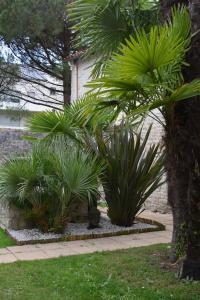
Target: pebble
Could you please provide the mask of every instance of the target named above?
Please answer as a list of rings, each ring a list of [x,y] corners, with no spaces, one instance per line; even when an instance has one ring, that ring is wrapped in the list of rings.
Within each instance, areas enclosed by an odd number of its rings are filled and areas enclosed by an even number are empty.
[[[112,233],[118,233],[135,229],[137,230],[148,229],[155,229],[158,227],[155,225],[153,225],[136,221],[131,227],[123,227],[112,224],[107,216],[102,216],[100,223],[100,228],[97,228],[90,230],[87,229],[88,223],[68,223],[64,233],[63,234],[49,233],[44,233],[37,229],[29,229],[17,230],[9,229],[7,230],[11,237],[13,237],[16,241],[21,242],[42,241],[40,240],[51,241],[56,240],[64,238],[68,236],[80,236],[89,235],[108,234],[109,232],[112,237]]]

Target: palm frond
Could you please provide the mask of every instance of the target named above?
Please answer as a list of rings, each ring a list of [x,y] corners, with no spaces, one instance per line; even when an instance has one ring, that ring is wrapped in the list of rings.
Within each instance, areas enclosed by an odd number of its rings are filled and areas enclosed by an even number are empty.
[[[67,147],[61,143],[53,147],[46,146],[43,142],[34,145],[31,153],[27,156],[23,158],[18,158],[10,159],[0,167],[0,195],[1,201],[9,202],[24,210],[28,209],[34,216],[34,220],[39,226],[38,220],[47,223],[47,229],[54,224],[57,218],[61,221],[67,218],[69,204],[73,201],[80,199],[83,201],[92,201],[98,194],[98,178],[102,172],[102,163],[89,153],[82,151],[75,146]],[[39,214],[42,212],[41,219]]]
[[[172,82],[180,80],[181,76],[181,68],[183,63],[183,59],[190,41],[190,25],[189,15],[185,8],[181,8],[179,12],[175,11],[174,10],[172,22],[159,27],[152,27],[148,35],[143,29],[137,32],[136,37],[132,36],[126,42],[126,44],[121,45],[119,49],[119,53],[115,53],[108,64],[103,77],[96,80],[88,85],[94,89],[101,88],[103,92],[108,92],[109,89],[123,91],[130,91],[131,89],[138,92],[138,87],[141,87],[149,89],[154,88],[155,90],[155,85],[169,84]],[[176,24],[180,22],[179,26]]]
[[[85,57],[97,57],[92,74],[95,77],[99,76],[102,71],[105,67],[113,51],[116,51],[120,43],[125,42],[129,35],[134,33],[138,27],[142,26],[146,28],[151,24],[156,22],[157,11],[156,1],[149,1],[148,6],[146,1],[121,1],[111,0],[107,1],[91,0],[93,1],[85,0],[75,0],[67,7],[69,16],[72,23],[74,24],[73,29],[76,34],[75,48],[82,48],[86,49]]]
[[[78,142],[82,142],[83,132],[86,130],[92,134],[96,128],[100,128],[104,129],[110,125],[117,117],[119,113],[117,109],[114,109],[109,106],[103,110],[97,110],[96,108],[100,101],[100,97],[96,95],[88,94],[80,99],[74,102],[62,112],[53,112],[49,111],[36,114],[29,120],[27,125],[30,131],[34,133],[41,133],[46,134],[46,137],[50,137],[51,139],[59,135],[63,135],[74,141]]]
[[[170,103],[171,102],[174,102],[183,100],[187,99],[200,95],[200,80],[195,80],[190,83],[183,84],[183,85],[179,87],[174,91],[172,93],[169,98]]]
[[[27,121],[27,126],[31,132],[36,133],[42,133],[50,135],[57,134],[64,134],[74,139],[76,139],[76,133],[78,128],[75,125],[72,120],[67,117],[67,113],[66,111],[62,112],[57,112],[47,111],[45,112],[41,112],[36,114],[31,118]]]

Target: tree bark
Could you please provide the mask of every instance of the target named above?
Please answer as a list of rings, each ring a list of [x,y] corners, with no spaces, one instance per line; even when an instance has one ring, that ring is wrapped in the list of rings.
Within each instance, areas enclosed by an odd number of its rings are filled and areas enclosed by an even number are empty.
[[[63,92],[64,106],[66,106],[70,105],[71,99],[71,85],[70,87],[71,81],[71,72],[67,61],[66,60],[70,53],[71,35],[71,33],[66,24],[64,24],[63,39],[64,43],[63,50]]]
[[[63,94],[64,106],[66,106],[70,105],[71,99],[70,94],[71,96],[71,91],[70,84],[71,80],[70,79],[70,74],[68,70],[67,71],[64,65],[66,63],[63,63]]]
[[[179,278],[187,278],[200,280],[200,104],[200,97],[196,97],[179,103],[175,104],[173,109],[168,115],[166,134],[167,165],[168,181],[168,201],[172,208],[174,223],[172,243],[175,245],[172,257],[174,261],[180,254],[177,250],[185,250],[185,259],[180,263]],[[191,67],[183,69],[183,74],[185,82],[189,82],[196,78],[200,78],[200,33],[192,38],[192,44],[187,56],[187,61]],[[192,31],[195,32],[200,28],[200,0],[188,0],[182,1],[168,0],[161,0],[161,8],[164,18],[170,14],[170,10],[173,5],[182,4],[187,5],[192,21]]]

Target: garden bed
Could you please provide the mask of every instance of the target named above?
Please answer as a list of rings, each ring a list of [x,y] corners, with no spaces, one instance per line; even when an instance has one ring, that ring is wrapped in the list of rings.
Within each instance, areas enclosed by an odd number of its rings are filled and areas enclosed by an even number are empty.
[[[155,221],[147,219],[140,218],[136,218],[135,223],[130,227],[122,227],[115,225],[111,224],[109,219],[106,215],[102,215],[100,223],[100,228],[97,228],[90,230],[87,229],[88,223],[79,223],[77,224],[73,223],[69,223],[64,233],[63,234],[49,233],[43,233],[37,229],[28,229],[18,230],[8,229],[6,230],[8,234],[18,245],[40,243],[45,243],[66,240],[72,241],[73,240],[80,240],[106,237],[136,233],[150,232],[155,231],[165,230],[165,226]]]

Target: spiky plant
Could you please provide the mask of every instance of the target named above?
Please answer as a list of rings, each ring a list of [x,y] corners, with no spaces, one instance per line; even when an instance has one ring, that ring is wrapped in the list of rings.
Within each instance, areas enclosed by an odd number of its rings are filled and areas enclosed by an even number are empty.
[[[102,177],[106,200],[108,207],[108,215],[110,218],[112,223],[122,226],[130,226],[133,224],[135,217],[141,210],[147,198],[162,184],[163,166],[163,156],[159,151],[159,145],[152,145],[148,148],[146,148],[151,128],[149,128],[143,140],[141,132],[137,134],[133,132],[133,130],[125,124],[121,124],[120,126],[115,126],[112,133],[105,137],[101,134],[97,134],[98,152],[105,164],[105,168]]]

